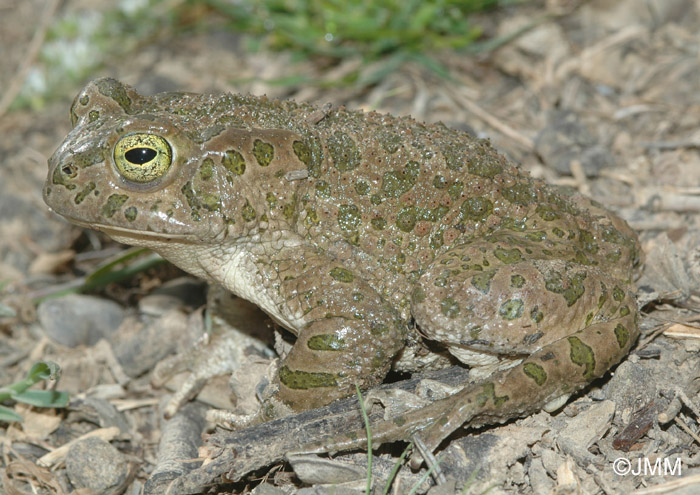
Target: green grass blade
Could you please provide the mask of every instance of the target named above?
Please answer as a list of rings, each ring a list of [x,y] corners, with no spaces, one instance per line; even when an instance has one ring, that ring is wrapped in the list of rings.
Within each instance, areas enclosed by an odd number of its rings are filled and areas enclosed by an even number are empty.
[[[0,406],[0,422],[23,422],[23,418],[12,410],[4,406]]]
[[[26,391],[16,394],[11,398],[19,402],[38,407],[49,407],[62,408],[67,406],[69,401],[69,394],[66,392],[50,390],[26,390]]]
[[[372,452],[372,442],[371,427],[364,403],[362,395],[358,385],[355,383],[356,393],[358,398],[361,411],[366,430],[367,438],[367,456],[368,454],[367,472],[366,495],[370,495],[371,490],[372,472],[373,453]]]
[[[394,465],[385,485],[382,495],[388,495],[390,489],[393,481],[397,474],[403,462],[412,448],[414,443],[410,442],[407,446],[402,453],[400,457]]]

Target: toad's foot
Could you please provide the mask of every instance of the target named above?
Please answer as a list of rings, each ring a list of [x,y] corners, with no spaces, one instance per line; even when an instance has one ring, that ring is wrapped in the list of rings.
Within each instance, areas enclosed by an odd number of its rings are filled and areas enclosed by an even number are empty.
[[[248,365],[257,362],[268,365],[272,356],[266,343],[255,335],[264,331],[268,332],[265,315],[249,302],[234,296],[218,287],[211,287],[208,297],[208,303],[210,318],[207,318],[207,330],[202,336],[190,349],[165,359],[156,367],[151,381],[154,386],[158,387],[163,385],[176,374],[190,370],[190,374],[171,398],[164,412],[165,418],[172,417],[183,404],[195,397],[212,377],[237,372],[244,366],[249,371]],[[245,397],[255,397],[255,394],[236,394]]]

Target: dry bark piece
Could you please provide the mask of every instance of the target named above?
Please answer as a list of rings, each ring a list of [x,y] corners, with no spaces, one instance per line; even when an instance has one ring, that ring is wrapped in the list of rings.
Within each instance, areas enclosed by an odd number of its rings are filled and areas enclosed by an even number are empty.
[[[631,448],[643,435],[647,433],[657,420],[657,414],[660,406],[653,400],[634,413],[634,417],[630,423],[621,433],[617,435],[613,441],[613,447],[624,452],[628,452]]]
[[[205,425],[204,416],[207,407],[197,403],[190,403],[183,407],[170,419],[163,422],[162,434],[158,449],[156,465],[144,488],[144,495],[157,495],[166,493],[166,489],[171,481],[187,473],[196,467],[197,463],[191,461],[198,457],[198,448],[201,443],[201,434]]]

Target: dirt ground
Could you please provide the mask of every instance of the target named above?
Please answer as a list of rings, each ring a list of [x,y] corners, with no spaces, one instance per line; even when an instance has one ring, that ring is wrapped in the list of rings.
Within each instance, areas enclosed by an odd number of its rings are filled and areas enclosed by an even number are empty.
[[[699,493],[700,331],[698,324],[700,276],[700,152],[700,0],[633,0],[573,2],[549,0],[484,18],[485,32],[492,37],[531,29],[487,55],[442,54],[437,57],[453,71],[455,81],[444,80],[410,63],[372,87],[360,89],[270,85],[264,81],[286,77],[291,70],[317,73],[320,69],[309,61],[295,66],[285,54],[244,52],[236,35],[224,31],[195,33],[144,45],[93,73],[93,78],[110,75],[148,93],[170,90],[249,93],[405,115],[462,129],[489,139],[503,154],[538,178],[579,189],[621,216],[638,232],[647,258],[637,294],[643,313],[640,339],[627,359],[553,415],[544,412],[499,426],[459,432],[441,454],[443,471],[460,489],[475,471],[468,493],[591,493]],[[192,321],[199,321],[204,287],[168,265],[157,265],[131,279],[93,292],[88,300],[55,299],[37,310],[35,299],[71,285],[122,249],[105,237],[73,227],[48,211],[41,198],[47,159],[69,130],[68,107],[85,80],[42,109],[9,111],[0,103],[0,300],[16,314],[0,317],[0,387],[19,381],[36,361],[56,361],[62,368],[62,378],[52,386],[72,394],[69,411],[15,405],[25,422],[0,425],[0,493],[68,493],[80,485],[101,493],[166,493],[145,481],[164,470],[164,436],[173,434],[161,417],[170,388],[152,388],[152,366],[165,355],[193,345]],[[276,462],[250,473],[199,470],[197,481],[207,484],[206,493],[364,493],[364,475],[343,485],[338,471],[366,465],[366,454],[338,458],[338,464],[311,463],[311,470],[328,478],[307,478],[297,466]],[[44,22],[38,14],[50,1],[0,3],[0,96],[14,92],[23,77],[22,67],[38,55],[31,41]],[[145,327],[176,329],[182,333],[167,350],[157,338],[142,347],[155,349],[149,358],[128,347],[135,334]],[[224,386],[211,385],[209,404],[230,395]],[[340,76],[358,64],[350,60],[325,70]],[[59,9],[87,9],[86,3],[78,0],[61,3]],[[198,426],[201,410],[193,405],[187,428]],[[388,451],[375,460],[379,470],[393,462]],[[448,484],[429,493],[461,493]],[[98,457],[104,469],[92,472],[90,460]],[[419,477],[404,467],[399,475],[414,481]],[[211,444],[201,455],[222,456]],[[173,321],[172,304],[185,308]],[[407,493],[409,488],[394,488],[394,493]],[[299,480],[312,479],[313,489]]]

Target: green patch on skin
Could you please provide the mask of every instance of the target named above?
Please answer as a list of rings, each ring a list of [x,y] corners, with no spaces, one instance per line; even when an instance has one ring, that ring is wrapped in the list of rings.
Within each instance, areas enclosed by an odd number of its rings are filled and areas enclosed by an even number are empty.
[[[344,204],[339,207],[338,214],[338,224],[342,230],[349,232],[354,232],[361,224],[361,214],[358,207],[353,204]]]
[[[216,194],[204,192],[199,194],[200,202],[201,207],[209,211],[220,211],[220,197]]]
[[[514,204],[523,206],[535,203],[538,201],[537,189],[536,188],[531,181],[524,181],[508,187],[503,188],[501,192],[504,198]]]
[[[517,263],[523,261],[522,253],[518,248],[506,249],[501,247],[497,247],[493,252],[494,256],[503,263],[507,265]]]
[[[624,292],[620,287],[616,286],[613,289],[612,293],[614,301],[618,302],[622,302],[625,296]]]
[[[129,114],[133,113],[131,108],[132,102],[128,96],[125,88],[118,80],[108,78],[98,80],[94,83],[101,94],[113,100],[123,109],[125,113]]]
[[[635,241],[625,236],[613,227],[608,227],[603,230],[602,235],[604,241],[623,246],[633,246]]]
[[[589,313],[588,313],[586,317],[585,324],[586,327],[590,325],[592,323],[594,316],[595,315],[591,312]]]
[[[211,158],[208,157],[203,160],[199,170],[200,178],[204,181],[211,179],[213,175],[214,163]]]
[[[82,95],[79,100],[78,100],[80,104],[84,106],[88,104],[89,100],[89,96],[87,95]]]
[[[241,153],[235,150],[231,149],[225,152],[222,161],[222,165],[230,172],[235,175],[241,175],[245,172],[246,168],[245,160]]]
[[[565,236],[565,232],[561,229],[559,227],[555,227],[552,229],[552,233],[557,237],[562,238]]]
[[[392,154],[396,152],[401,146],[402,142],[402,138],[399,134],[389,131],[383,128],[379,133],[379,140],[382,146],[387,153]]]
[[[347,346],[345,340],[335,335],[329,334],[321,334],[313,336],[307,340],[307,347],[312,350],[317,351],[343,351]]]
[[[597,254],[599,247],[592,233],[588,231],[584,230],[579,230],[579,241],[585,252],[592,254]]]
[[[436,175],[433,179],[433,187],[437,189],[443,189],[447,187],[447,182],[444,176],[440,175]]]
[[[444,245],[443,235],[448,226],[445,225],[438,225],[437,230],[430,235],[429,242],[430,247],[435,251],[436,251]]]
[[[616,338],[618,344],[621,349],[625,348],[628,344],[630,339],[630,333],[628,329],[623,325],[618,323],[614,330]]]
[[[598,309],[600,310],[603,306],[607,300],[607,288],[605,284],[601,283],[601,295],[599,296],[598,303]]]
[[[297,140],[293,142],[292,147],[295,154],[300,161],[305,164],[309,172],[309,175],[313,177],[318,177],[320,170],[319,166],[313,159],[313,155],[309,146],[305,142]]]
[[[78,193],[76,195],[73,202],[77,205],[83,202],[88,195],[96,188],[96,184],[94,182],[90,182]]]
[[[329,274],[334,280],[345,283],[350,283],[354,280],[354,276],[352,272],[342,267],[335,267],[330,270]]]
[[[266,195],[266,200],[268,204],[270,207],[274,207],[277,203],[277,199],[273,192],[267,192]]]
[[[94,122],[99,119],[100,114],[99,111],[93,110],[88,113],[88,122]]]
[[[77,176],[77,169],[73,164],[69,164],[69,165],[61,167],[56,167],[52,175],[52,183],[55,185],[61,185],[65,187],[69,190],[74,190],[77,186],[66,179],[71,178]]]
[[[542,386],[546,382],[547,378],[547,374],[544,368],[536,363],[529,362],[524,364],[523,369],[525,375],[534,380],[538,386]]]
[[[562,212],[574,216],[580,216],[580,211],[572,205],[570,201],[565,198],[565,196],[570,196],[574,191],[572,188],[557,187],[553,188],[547,188],[545,198],[542,204],[553,205],[558,212]]]
[[[246,200],[245,204],[241,210],[241,215],[242,219],[246,222],[250,222],[256,219],[256,212],[254,208],[250,204],[248,200]]]
[[[315,184],[316,196],[320,198],[329,198],[331,195],[331,189],[329,184],[325,181],[321,180]]]
[[[481,196],[479,197],[471,197],[465,200],[460,207],[460,211],[463,217],[473,221],[484,221],[493,213],[493,203],[486,197]]]
[[[480,337],[479,336],[482,331],[482,327],[480,326],[474,326],[476,327],[472,327],[469,331],[469,335],[472,340],[476,340]]]
[[[580,250],[576,250],[576,253],[574,257],[571,261],[577,263],[581,265],[588,266],[597,265],[598,263],[597,261],[589,259],[584,252]]]
[[[530,316],[533,321],[538,324],[543,320],[544,316],[543,312],[539,310],[539,306],[534,306],[530,312]]]
[[[542,231],[537,231],[535,232],[529,232],[525,234],[525,238],[531,241],[536,242],[541,242],[545,240],[546,240],[547,236],[546,237],[546,232]]]
[[[529,334],[525,336],[522,340],[523,344],[526,345],[530,346],[534,344],[540,339],[544,336],[544,332],[539,331],[533,334]],[[546,355],[541,359],[545,360]]]
[[[527,229],[527,225],[524,220],[516,219],[510,217],[503,217],[501,224],[501,228],[509,230],[516,232],[523,232]]]
[[[397,416],[392,419],[393,422],[396,426],[401,427],[405,424],[406,424],[407,420],[405,416]]]
[[[585,292],[585,288],[583,283],[586,277],[586,272],[577,272],[574,276],[567,279],[565,285],[562,273],[558,271],[552,271],[544,275],[545,281],[545,288],[549,291],[563,296],[567,303],[568,307],[572,307]]]
[[[103,216],[107,218],[111,218],[124,204],[129,198],[127,195],[111,194],[107,199],[107,203],[103,206],[102,211]]]
[[[420,215],[419,219],[432,222],[436,222],[446,215],[450,208],[444,205],[440,205],[432,209],[420,209]]]
[[[132,206],[125,208],[124,214],[125,218],[130,222],[132,222],[136,219],[138,211],[136,207]]]
[[[199,221],[201,219],[198,212],[199,207],[201,206],[197,196],[196,197],[195,193],[189,180],[181,189],[182,192],[186,199],[186,200],[192,211],[192,216],[195,220]]]
[[[372,226],[375,230],[383,230],[386,226],[387,223],[385,219],[380,217],[376,217],[378,218],[372,218],[370,222]]]
[[[341,131],[336,131],[333,135],[329,137],[326,143],[331,155],[335,167],[342,173],[350,171],[358,167],[361,160],[361,155],[354,140],[349,136]]]
[[[488,270],[490,271],[483,272],[476,274],[471,277],[471,282],[472,286],[484,294],[489,294],[491,281],[496,274],[496,270]]]
[[[618,248],[617,248],[605,254],[605,256],[606,260],[612,263],[616,263],[617,262],[621,259],[622,255],[622,250]]]
[[[619,315],[622,317],[628,316],[630,314],[630,310],[628,306],[622,306],[619,310]]]
[[[482,391],[477,395],[476,400],[479,407],[484,407],[490,398],[492,399],[495,407],[500,407],[509,400],[509,396],[506,395],[502,396],[496,396],[495,391],[495,386],[493,382],[488,382],[482,385]]]
[[[299,390],[303,390],[326,387],[337,387],[337,381],[338,375],[327,373],[299,371],[293,371],[287,365],[280,367],[279,374],[280,382],[291,389]]]
[[[260,139],[256,139],[253,144],[253,154],[256,160],[261,167],[267,167],[270,163],[274,157],[274,147],[269,143],[264,142]]]
[[[453,319],[457,317],[460,311],[459,305],[452,297],[447,297],[441,301],[441,310],[444,315],[451,319]]]
[[[448,187],[448,195],[449,195],[451,199],[455,200],[461,196],[463,192],[464,188],[464,184],[460,181],[456,181]]]
[[[511,276],[511,287],[516,288],[521,288],[523,287],[525,283],[525,279],[522,275],[518,274],[515,274]]]
[[[370,187],[368,183],[366,181],[360,180],[355,185],[355,190],[357,194],[361,196],[366,195],[369,191]]]
[[[491,155],[477,154],[469,158],[468,169],[469,173],[482,177],[493,179],[497,175],[503,172],[503,166],[497,158]]]
[[[524,304],[522,300],[515,298],[504,302],[500,307],[498,311],[499,315],[504,319],[509,321],[517,319],[521,317],[523,313],[524,309]]]
[[[307,214],[305,220],[305,224],[309,227],[319,224],[320,220],[317,214],[316,210],[310,207],[306,207],[306,212]]]
[[[389,328],[386,324],[380,323],[372,323],[370,326],[370,333],[375,336],[381,336],[386,334],[389,332]]]
[[[548,221],[553,221],[559,219],[560,217],[559,213],[552,207],[548,205],[540,204],[542,205],[538,205],[535,211],[543,220]]]
[[[293,201],[286,204],[282,207],[282,211],[283,215],[286,219],[291,221],[294,217],[295,211],[295,205],[294,201]]]
[[[420,287],[415,287],[412,293],[412,300],[414,304],[419,304],[421,303],[425,300],[426,296],[425,291]]]
[[[417,215],[417,208],[413,207],[402,209],[397,216],[396,224],[399,229],[404,232],[411,232],[414,228],[418,220]]]
[[[464,166],[466,151],[462,142],[455,140],[444,140],[440,146],[440,150],[445,160],[447,167],[452,170],[459,170]]]
[[[370,366],[373,370],[378,370],[384,368],[387,363],[387,359],[385,354],[382,349],[378,349],[375,354],[372,358]]]
[[[95,146],[81,152],[73,154],[72,159],[73,163],[77,165],[79,168],[83,169],[99,163],[103,162],[105,154],[103,148],[100,146]]]
[[[572,336],[567,338],[570,345],[570,360],[575,364],[584,367],[583,377],[587,380],[592,380],[595,376],[595,354],[592,348],[584,343],[577,337]]]
[[[419,171],[419,163],[410,160],[402,170],[394,170],[383,173],[381,188],[382,192],[389,198],[397,198],[412,188],[415,184]]]
[[[382,204],[383,200],[381,195],[377,194],[373,194],[370,198],[370,202],[374,205],[377,206]]]

